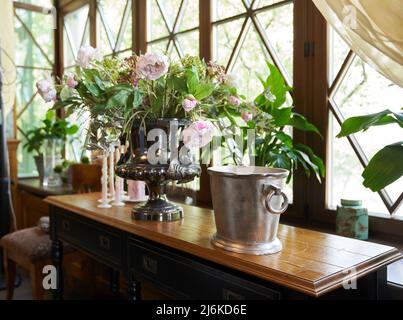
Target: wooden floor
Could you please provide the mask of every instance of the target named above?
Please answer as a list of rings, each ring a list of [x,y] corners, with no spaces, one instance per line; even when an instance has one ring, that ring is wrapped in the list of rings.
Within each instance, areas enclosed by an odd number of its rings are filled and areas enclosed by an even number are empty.
[[[24,271],[20,271],[21,279],[21,285],[17,288],[15,288],[14,293],[14,300],[32,300],[32,293],[30,280],[28,275]],[[6,291],[4,290],[0,292],[0,300],[5,300],[6,295]]]

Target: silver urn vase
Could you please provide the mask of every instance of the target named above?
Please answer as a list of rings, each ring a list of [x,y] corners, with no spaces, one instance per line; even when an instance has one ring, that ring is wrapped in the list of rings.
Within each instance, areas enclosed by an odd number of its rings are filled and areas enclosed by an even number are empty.
[[[183,216],[183,209],[179,206],[168,201],[166,194],[166,185],[174,180],[178,183],[185,183],[191,181],[196,177],[200,175],[200,166],[193,161],[189,151],[180,140],[181,133],[191,122],[187,120],[179,119],[169,119],[164,118],[160,119],[150,120],[144,122],[138,121],[133,122],[129,136],[129,145],[128,152],[122,156],[115,169],[117,175],[125,179],[145,181],[149,195],[148,201],[135,205],[132,210],[132,217],[137,220],[171,221],[180,220]]]

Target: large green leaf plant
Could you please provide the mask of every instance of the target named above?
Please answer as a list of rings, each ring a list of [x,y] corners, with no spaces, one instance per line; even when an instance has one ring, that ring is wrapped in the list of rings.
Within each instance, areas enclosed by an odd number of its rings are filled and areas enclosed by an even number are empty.
[[[388,145],[381,149],[372,157],[362,174],[363,179],[363,185],[373,191],[377,192],[401,178],[403,174],[403,141],[398,141],[398,142]],[[398,125],[403,129],[403,111],[397,112],[393,112],[389,110],[385,110],[377,113],[367,115],[352,117],[344,121],[342,125],[341,130],[337,137],[345,137],[358,132],[365,132],[371,127],[389,125]]]

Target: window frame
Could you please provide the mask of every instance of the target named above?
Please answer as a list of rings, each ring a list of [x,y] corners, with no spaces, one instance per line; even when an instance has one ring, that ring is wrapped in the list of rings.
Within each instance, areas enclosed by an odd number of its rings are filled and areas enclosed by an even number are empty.
[[[330,106],[329,94],[330,90],[328,78],[328,31],[327,22],[316,8],[311,0],[296,0],[294,4],[293,96],[296,112],[302,113],[316,125],[322,134],[323,138],[311,133],[296,131],[294,135],[295,142],[308,144],[327,164],[327,148]],[[334,229],[336,215],[334,210],[326,209],[326,182],[319,183],[314,177],[309,179],[300,171],[295,174],[293,187],[294,201],[287,213],[282,217],[282,221],[293,223],[312,225]],[[97,0],[60,0],[56,2],[58,13],[58,25],[56,45],[56,75],[60,77],[63,73],[63,51],[58,49],[63,48],[63,16],[68,13],[86,4],[90,4],[90,44],[96,48],[96,24]],[[215,23],[213,18],[214,0],[199,0],[199,45],[200,57],[208,61],[213,58],[213,27]],[[147,19],[148,0],[132,0],[132,51],[137,54],[146,52],[148,43],[148,23]],[[370,233],[394,238],[402,237],[403,223],[403,218],[381,215],[370,215]],[[200,189],[197,193],[197,203],[211,206],[210,184],[206,166],[203,166],[200,182]]]

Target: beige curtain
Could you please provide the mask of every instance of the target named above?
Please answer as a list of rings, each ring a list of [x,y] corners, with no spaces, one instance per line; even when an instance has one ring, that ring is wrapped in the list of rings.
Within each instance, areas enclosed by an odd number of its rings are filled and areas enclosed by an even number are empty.
[[[13,109],[15,94],[16,70],[14,60],[14,48],[15,42],[14,35],[13,4],[13,0],[1,0],[0,19],[0,55],[1,67],[3,74],[3,99],[5,107],[6,127],[7,135],[9,138],[14,136]]]
[[[402,87],[403,87],[403,0],[312,0],[328,22],[340,35],[345,40],[349,46],[360,58],[373,67],[390,80]]]

